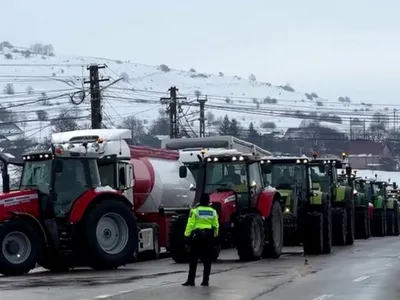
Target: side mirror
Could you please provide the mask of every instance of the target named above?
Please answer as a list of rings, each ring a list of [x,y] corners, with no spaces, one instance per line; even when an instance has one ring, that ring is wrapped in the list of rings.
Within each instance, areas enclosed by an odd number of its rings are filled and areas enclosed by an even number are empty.
[[[346,173],[349,177],[352,173],[352,168],[349,166],[347,166],[346,169]]]
[[[190,184],[189,186],[189,190],[191,191],[195,191],[196,189],[195,185],[194,184]]]
[[[187,176],[187,167],[185,166],[180,166],[179,169],[179,177],[182,178],[186,178]]]
[[[393,189],[395,189],[396,190],[398,186],[397,186],[396,182],[394,182],[392,183]]]
[[[55,160],[54,163],[54,169],[55,173],[61,173],[63,170],[63,162],[58,160]]]
[[[256,181],[252,181],[250,185],[251,188],[256,188],[257,186],[257,182]]]
[[[120,188],[125,188],[126,186],[125,169],[124,167],[120,167],[119,170],[119,184]]]

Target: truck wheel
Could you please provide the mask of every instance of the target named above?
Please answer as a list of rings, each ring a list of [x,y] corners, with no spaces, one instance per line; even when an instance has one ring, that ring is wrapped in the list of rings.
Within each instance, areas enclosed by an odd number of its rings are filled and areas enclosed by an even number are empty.
[[[320,212],[314,211],[316,212],[306,212],[304,220],[304,230],[303,249],[305,255],[317,255],[323,253],[323,214]]]
[[[335,207],[332,209],[333,231],[333,245],[343,246],[346,245],[347,229],[347,212],[345,207]]]
[[[332,246],[332,212],[331,203],[328,198],[325,202],[324,200],[323,209],[323,253],[328,254],[331,252]]]
[[[0,262],[0,273],[7,276],[13,276],[26,274],[31,270],[35,268],[38,256],[40,252],[42,238],[38,233],[34,226],[27,221],[16,219],[4,223],[0,225],[0,239],[1,243]]]
[[[373,217],[371,226],[372,236],[379,237],[381,237],[385,235],[385,229],[386,225],[385,214],[383,209],[374,209]]]
[[[238,254],[240,260],[245,261],[250,261],[257,260],[261,259],[264,247],[265,241],[265,236],[263,220],[259,214],[248,214],[238,221],[237,228],[237,244],[236,246]]]
[[[368,239],[369,237],[369,223],[368,208],[366,207],[357,207],[355,211],[355,238],[358,239]]]
[[[283,226],[283,218],[282,209],[279,201],[275,200],[273,203],[271,210],[270,215],[265,221],[266,230],[267,234],[267,242],[264,247],[263,253],[263,257],[270,258],[278,258],[281,256],[283,244],[283,233],[284,235]]]
[[[95,269],[114,269],[131,261],[132,257],[138,248],[138,228],[136,220],[130,208],[125,204],[119,201],[113,199],[109,199],[100,203],[96,204],[94,208],[88,213],[84,221],[85,252],[90,266]]]
[[[355,236],[355,207],[354,202],[351,198],[348,203],[346,208],[347,218],[347,230],[346,241],[346,245],[352,245],[354,244]]]
[[[189,260],[189,253],[188,248],[186,244],[184,234],[188,218],[186,215],[179,215],[173,217],[170,222],[169,231],[168,242],[169,246],[168,249],[170,253],[173,260],[177,263],[187,263]]]
[[[386,214],[387,222],[387,235],[392,236],[394,235],[394,211],[388,209]]]

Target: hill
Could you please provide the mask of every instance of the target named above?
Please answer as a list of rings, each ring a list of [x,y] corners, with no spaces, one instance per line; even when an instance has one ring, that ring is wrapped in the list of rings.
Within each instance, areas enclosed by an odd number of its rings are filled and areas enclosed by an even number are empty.
[[[125,117],[134,117],[142,120],[145,126],[149,126],[159,115],[160,109],[166,109],[160,102],[160,97],[168,96],[167,90],[171,86],[179,87],[180,96],[187,96],[187,103],[182,106],[181,122],[188,132],[198,133],[198,109],[196,95],[207,95],[207,132],[217,132],[222,118],[226,115],[237,120],[243,128],[248,128],[250,123],[261,132],[278,132],[282,135],[289,128],[318,123],[318,125],[333,128],[342,132],[350,132],[350,124],[365,127],[377,122],[385,126],[392,122],[393,108],[376,104],[354,103],[347,97],[329,100],[320,97],[314,92],[305,93],[297,91],[289,85],[278,86],[270,83],[257,81],[253,73],[247,79],[236,76],[225,76],[222,72],[218,74],[210,74],[194,70],[174,70],[166,65],[152,66],[125,61],[88,57],[70,57],[55,55],[52,45],[34,45],[28,49],[14,46],[4,41],[0,45],[0,87],[3,93],[0,97],[1,104],[0,119],[5,124],[17,124],[24,132],[24,137],[42,140],[50,134],[52,130],[73,129],[75,122],[81,127],[89,127],[90,101],[88,86],[82,82],[89,76],[86,67],[92,63],[107,64],[106,68],[101,70],[102,75],[110,81],[103,83],[103,121],[105,126],[112,127],[118,126]]]

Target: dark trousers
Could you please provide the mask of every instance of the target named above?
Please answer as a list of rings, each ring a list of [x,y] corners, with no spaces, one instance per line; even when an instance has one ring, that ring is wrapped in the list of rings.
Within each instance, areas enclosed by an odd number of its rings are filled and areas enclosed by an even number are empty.
[[[214,245],[213,230],[206,229],[208,230],[195,230],[189,243],[190,249],[189,263],[189,267],[188,282],[194,283],[195,281],[198,260],[201,259],[203,263],[204,268],[203,275],[203,282],[208,283],[211,270],[211,264]]]

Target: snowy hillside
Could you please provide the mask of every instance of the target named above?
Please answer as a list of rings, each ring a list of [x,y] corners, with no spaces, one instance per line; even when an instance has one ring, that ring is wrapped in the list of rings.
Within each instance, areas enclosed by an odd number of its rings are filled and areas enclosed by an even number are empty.
[[[388,181],[390,178],[390,182],[395,182],[398,184],[400,184],[400,172],[379,171],[373,170],[357,170],[357,176],[371,178],[375,178],[375,174],[377,174],[377,178],[380,180],[383,180]]]
[[[103,87],[122,77],[124,79],[103,89],[103,121],[109,127],[117,126],[124,117],[133,116],[144,120],[147,125],[158,116],[159,109],[163,107],[160,103],[160,97],[168,97],[167,89],[171,86],[179,87],[179,96],[186,96],[188,104],[181,107],[185,117],[180,120],[198,133],[198,110],[195,94],[208,95],[207,113],[212,112],[215,121],[227,114],[232,118],[236,118],[246,129],[252,121],[256,129],[271,131],[271,122],[275,123],[275,131],[285,132],[289,127],[298,127],[306,115],[320,114],[321,119],[331,121],[322,124],[348,133],[350,118],[359,118],[369,121],[376,110],[392,114],[388,107],[375,108],[376,105],[353,103],[347,98],[325,100],[308,90],[309,94],[293,91],[290,86],[283,87],[271,85],[270,83],[220,74],[210,74],[189,70],[185,71],[170,69],[166,66],[151,66],[99,58],[51,56],[34,53],[22,48],[9,48],[3,45],[0,49],[0,85],[1,91],[0,100],[3,108],[9,108],[14,112],[18,113],[18,117],[13,119],[18,126],[25,131],[25,136],[40,139],[48,136],[51,131],[50,120],[57,118],[61,110],[78,119],[80,124],[88,125],[90,118],[88,86],[82,82],[88,78],[87,66],[92,63],[106,64],[107,68],[100,70],[101,75],[111,80],[101,83]],[[72,105],[71,99],[79,103],[84,89],[86,97],[80,105]],[[207,130],[216,131],[218,122],[207,121],[211,123]],[[40,110],[48,113],[45,118]]]

